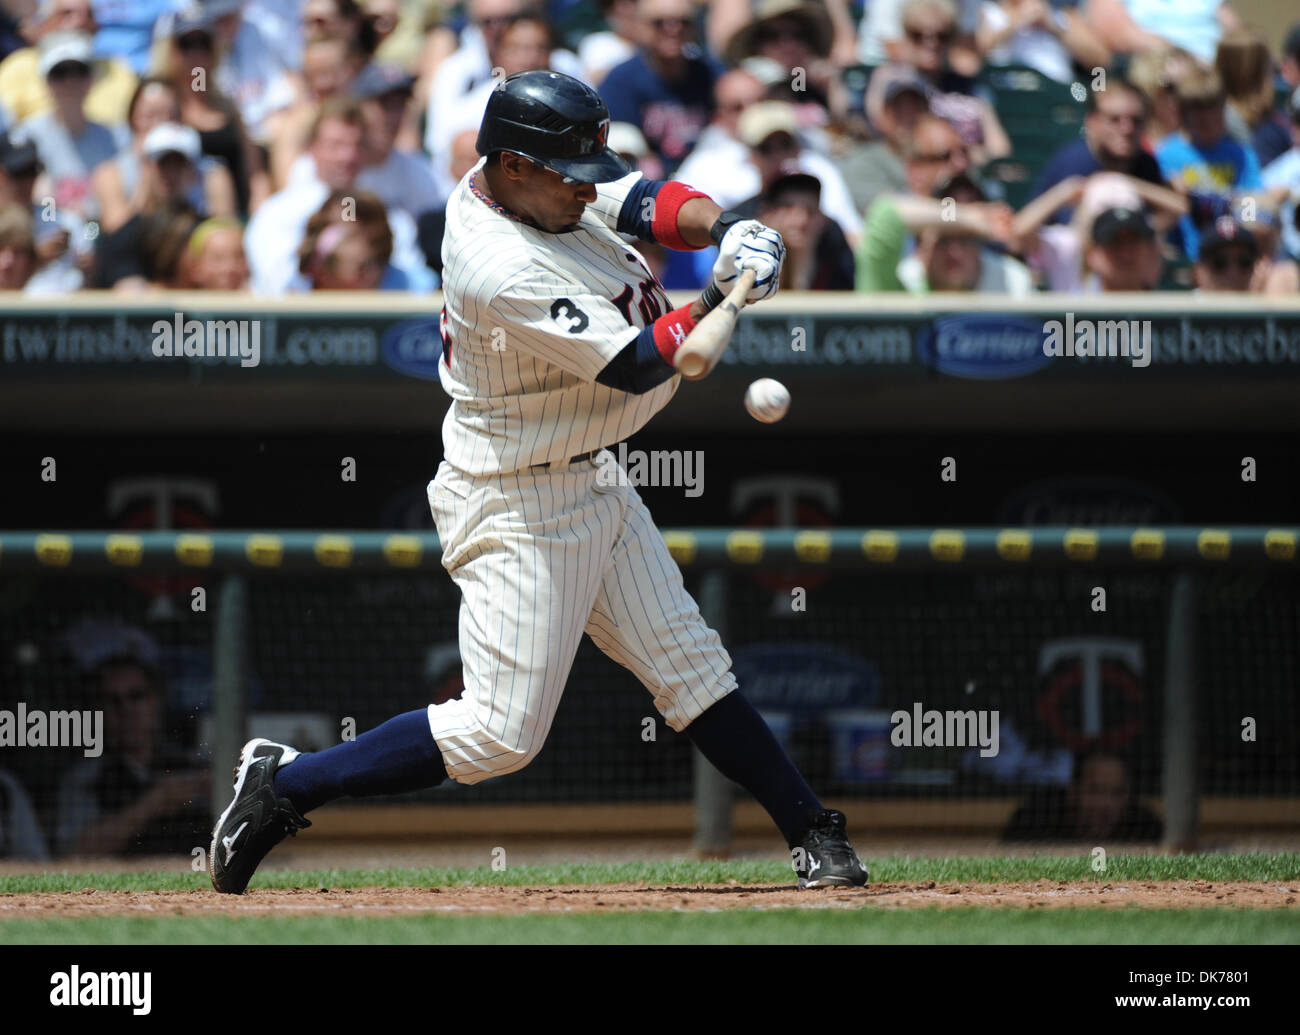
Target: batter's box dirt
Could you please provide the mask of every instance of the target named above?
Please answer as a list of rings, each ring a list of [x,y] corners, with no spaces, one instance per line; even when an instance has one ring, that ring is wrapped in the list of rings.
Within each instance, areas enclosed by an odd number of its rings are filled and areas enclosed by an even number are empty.
[[[880,883],[864,889],[837,888],[800,891],[788,885],[748,885],[648,886],[635,884],[539,887],[474,886],[470,887],[333,889],[322,887],[252,890],[240,897],[206,892],[103,892],[88,888],[80,892],[0,894],[0,919],[13,918],[136,915],[182,915],[335,914],[342,912],[373,914],[446,913],[495,914],[606,912],[647,910],[714,911],[733,909],[860,909],[974,906],[1016,908],[1232,907],[1298,909],[1300,886],[1293,883],[1176,881],[1071,883],[1046,881],[988,884],[962,883]]]

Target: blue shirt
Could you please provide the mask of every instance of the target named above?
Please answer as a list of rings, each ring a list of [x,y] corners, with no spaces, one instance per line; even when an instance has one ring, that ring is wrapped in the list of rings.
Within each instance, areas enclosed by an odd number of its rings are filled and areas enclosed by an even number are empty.
[[[627,122],[640,128],[648,144],[663,164],[662,179],[672,173],[692,149],[700,133],[709,122],[713,111],[713,86],[716,76],[716,69],[705,58],[689,58],[683,79],[674,83],[667,82],[646,61],[642,53],[638,54],[610,70],[598,89],[610,112],[611,121]]]
[[[94,56],[98,58],[117,57],[127,62],[138,77],[147,73],[155,23],[164,14],[175,11],[186,5],[187,0],[93,0],[92,6],[98,29],[94,38]]]
[[[1093,153],[1083,137],[1065,145],[1050,158],[1040,175],[1030,199],[1036,198],[1059,183],[1075,175],[1086,177],[1103,170],[1101,163]],[[1141,150],[1134,157],[1128,172],[1133,177],[1162,186],[1168,186],[1155,159],[1146,150]],[[1063,206],[1049,217],[1048,223],[1068,223],[1072,217],[1074,209],[1069,206]]]
[[[1164,175],[1170,180],[1180,177],[1188,190],[1203,194],[1228,195],[1238,190],[1254,190],[1261,186],[1259,163],[1254,152],[1226,134],[1210,148],[1200,148],[1180,133],[1166,139],[1157,152],[1157,160]],[[1190,215],[1180,218],[1180,227],[1187,256],[1194,261],[1199,251],[1199,230]]]

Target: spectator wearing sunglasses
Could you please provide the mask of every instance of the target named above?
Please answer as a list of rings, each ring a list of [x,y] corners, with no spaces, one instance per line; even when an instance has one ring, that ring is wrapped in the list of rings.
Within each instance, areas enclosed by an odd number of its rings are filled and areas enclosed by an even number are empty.
[[[125,143],[125,132],[119,127],[115,130],[87,118],[84,108],[91,81],[92,42],[89,35],[82,33],[56,33],[42,39],[39,72],[47,83],[54,102],[52,110],[31,117],[18,125],[11,134],[12,143],[34,143],[43,167],[48,196],[53,198],[57,209],[66,209],[82,219],[95,219],[98,214],[98,206],[91,184],[92,171],[96,165],[111,158]]]
[[[1083,137],[1065,145],[1047,161],[1030,199],[1041,196],[1061,182],[1076,176],[1085,178],[1101,171],[1119,172],[1161,186],[1168,187],[1159,164],[1143,145],[1143,134],[1147,119],[1147,99],[1137,88],[1114,71],[1106,73],[1106,90],[1087,90]],[[1066,204],[1057,209],[1046,222],[1067,223],[1073,218],[1074,205]]]
[[[950,61],[951,46],[957,37],[957,12],[952,0],[907,0],[902,11],[904,37],[900,60],[878,70],[873,76],[866,95],[866,106],[869,119],[876,125],[882,117],[885,94],[891,81],[920,76],[927,86],[930,110],[949,121],[961,135],[977,165],[1010,153],[1011,145],[988,95],[973,79],[956,71]]]
[[[907,0],[871,0],[865,7],[858,38],[858,57],[862,64],[878,66],[894,61],[906,61],[908,42],[904,11]],[[950,62],[955,71],[967,76],[976,76],[981,66],[981,58],[976,42],[976,33],[980,24],[982,0],[955,0],[953,33],[948,43]]]
[[[1226,198],[1239,191],[1261,188],[1260,166],[1253,150],[1231,137],[1226,128],[1226,97],[1221,77],[1213,68],[1197,68],[1178,81],[1177,93],[1182,131],[1162,144],[1156,156],[1162,172],[1179,190],[1203,196]],[[1179,222],[1184,252],[1192,260],[1197,259],[1201,227],[1192,213]]]
[[[53,102],[47,83],[39,71],[40,46],[27,46],[12,53],[0,63],[0,104],[14,124],[51,109]],[[135,87],[136,77],[127,63],[115,56],[92,59],[92,80],[85,104],[87,119],[111,126],[125,119],[126,105]],[[40,37],[56,32],[80,32],[93,36],[97,27],[89,0],[49,0],[37,10],[35,28]]]
[[[787,91],[774,97],[801,104],[814,104],[839,116],[845,115],[847,105],[847,97],[839,67],[831,58],[835,37],[831,16],[825,4],[802,2],[798,0],[761,0],[754,11],[753,20],[737,29],[727,42],[723,53],[728,64],[739,66],[749,59],[760,58],[772,62],[781,72]],[[803,70],[803,79],[795,83],[796,70]]]
[[[659,164],[658,178],[671,177],[692,149],[713,115],[713,88],[719,70],[695,45],[696,7],[690,0],[639,0],[638,13],[640,48],[635,56],[610,70],[599,90],[608,107],[612,121],[628,122],[639,127]]]
[[[1254,234],[1230,215],[1224,215],[1215,220],[1203,235],[1199,254],[1193,269],[1197,290],[1213,292],[1251,292],[1256,268],[1261,258],[1259,245]]]

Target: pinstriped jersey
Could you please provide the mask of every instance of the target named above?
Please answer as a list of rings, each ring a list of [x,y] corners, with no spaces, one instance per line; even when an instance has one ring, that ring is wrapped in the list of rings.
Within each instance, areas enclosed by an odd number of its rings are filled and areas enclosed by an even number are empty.
[[[637,431],[669,401],[681,382],[677,375],[640,396],[598,384],[594,379],[615,356],[670,307],[666,295],[641,256],[616,233],[619,215],[640,173],[596,187],[598,195],[573,231],[552,234],[512,219],[476,196],[468,184],[482,159],[449,199],[443,249],[444,269],[443,354],[439,369],[442,385],[453,399],[443,424],[444,458],[469,475],[490,475],[562,459],[622,441]]]

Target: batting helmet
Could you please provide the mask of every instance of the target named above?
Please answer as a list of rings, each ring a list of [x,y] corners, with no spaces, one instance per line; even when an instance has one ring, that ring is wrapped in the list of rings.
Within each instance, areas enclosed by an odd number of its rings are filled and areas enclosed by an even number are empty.
[[[502,150],[517,153],[580,183],[600,183],[619,179],[631,172],[625,163],[607,147],[610,119],[606,105],[594,90],[573,77],[547,70],[531,70],[508,76],[491,92],[476,143],[478,154],[487,156]]]

